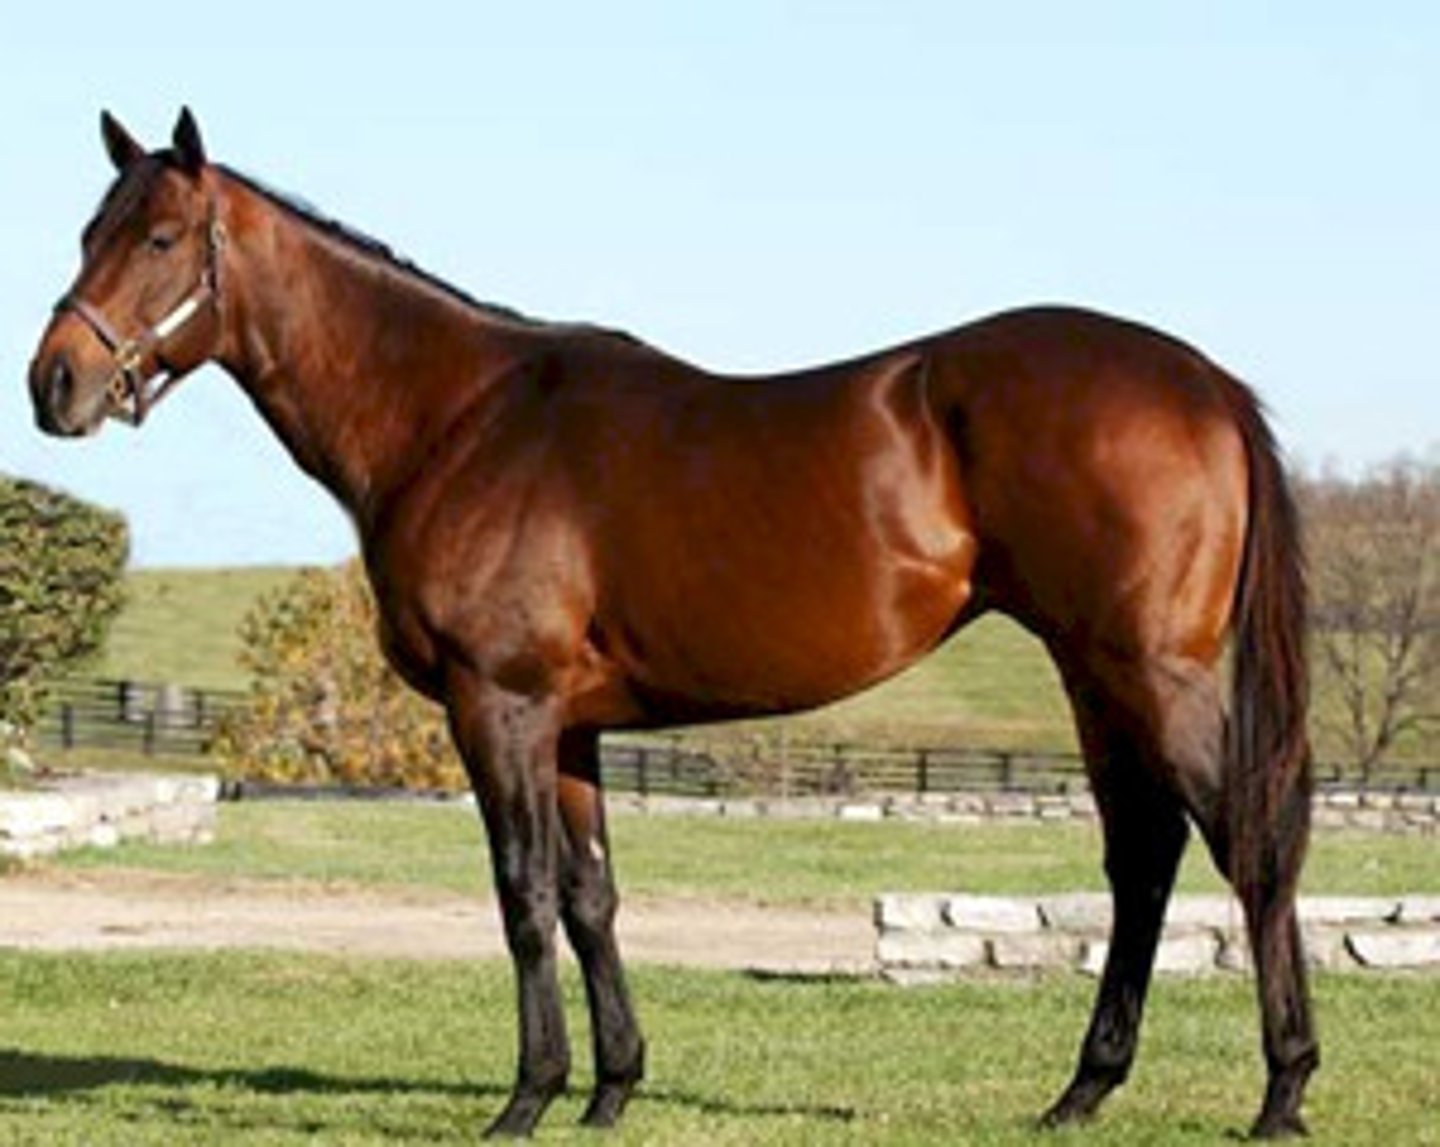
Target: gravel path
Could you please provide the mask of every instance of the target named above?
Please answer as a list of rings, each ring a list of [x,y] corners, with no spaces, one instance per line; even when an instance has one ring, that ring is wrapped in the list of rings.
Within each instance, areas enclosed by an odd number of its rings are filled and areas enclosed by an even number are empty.
[[[422,959],[493,957],[505,954],[496,907],[492,901],[423,891],[401,892],[313,884],[230,881],[129,871],[77,872],[41,871],[0,876],[0,947],[53,951],[77,950],[250,948]],[[873,968],[873,931],[867,915],[727,903],[634,899],[623,904],[620,924],[622,950],[630,961],[791,974],[864,973]]]

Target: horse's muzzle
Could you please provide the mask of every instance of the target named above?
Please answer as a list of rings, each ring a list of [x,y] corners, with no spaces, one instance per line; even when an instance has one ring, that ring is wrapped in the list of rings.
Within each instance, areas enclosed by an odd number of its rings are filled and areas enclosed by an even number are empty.
[[[58,352],[46,357],[36,359],[31,363],[29,381],[36,425],[42,431],[51,435],[67,437],[81,436],[86,433],[86,428],[66,418],[66,413],[74,403],[76,380],[72,367],[65,355]]]

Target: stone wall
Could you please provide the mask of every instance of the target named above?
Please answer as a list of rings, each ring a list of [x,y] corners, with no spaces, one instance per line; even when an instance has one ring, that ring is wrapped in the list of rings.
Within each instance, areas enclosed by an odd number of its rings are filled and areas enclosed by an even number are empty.
[[[143,840],[161,843],[204,843],[214,838],[218,779],[208,776],[113,774],[87,774],[46,780],[38,790],[0,793],[0,857],[24,859],[78,847],[110,847],[124,840]]]
[[[1074,893],[1042,897],[1008,897],[959,894],[888,894],[876,900],[877,962],[885,978],[902,983],[928,983],[981,972],[1027,972],[1070,969],[1098,976],[1105,959],[1110,918],[1110,898],[1104,893]],[[1312,966],[1327,969],[1440,969],[1440,894],[1394,897],[1302,897],[1299,905],[1306,956]],[[1157,973],[1199,973],[1246,969],[1250,962],[1239,903],[1226,895],[1176,897],[1171,902],[1156,962]]]
[[[745,797],[702,798],[612,793],[606,798],[610,807],[618,811],[726,816],[740,818],[769,817],[777,818],[832,817],[848,820],[914,819],[961,825],[1002,822],[1056,822],[1093,820],[1097,814],[1093,797],[1087,792],[1051,793],[991,791],[982,792],[791,798]],[[1440,836],[1440,793],[1322,789],[1315,794],[1314,822],[1316,829],[1345,828]]]
[[[1315,795],[1313,821],[1315,828],[1351,828],[1432,835],[1440,834],[1440,794],[1433,791],[1422,792],[1340,789],[1322,789]]]

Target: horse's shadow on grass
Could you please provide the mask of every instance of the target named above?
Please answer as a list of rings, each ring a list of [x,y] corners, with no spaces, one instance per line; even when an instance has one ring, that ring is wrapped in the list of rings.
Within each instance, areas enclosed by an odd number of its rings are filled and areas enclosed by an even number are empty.
[[[152,1086],[178,1090],[199,1087],[218,1087],[274,1096],[300,1095],[425,1094],[467,1099],[506,1098],[510,1088],[499,1083],[438,1081],[329,1075],[302,1068],[279,1066],[260,1068],[198,1068],[138,1057],[67,1057],[0,1048],[0,1098],[33,1098],[87,1093],[115,1085]],[[661,1086],[653,1089],[641,1087],[636,1102],[688,1108],[702,1114],[739,1117],[805,1117],[827,1121],[849,1122],[857,1114],[850,1108],[799,1104],[747,1104]]]
[[[0,1096],[31,1097],[86,1092],[114,1085],[133,1085],[178,1088],[205,1086],[241,1089],[269,1095],[383,1094],[424,1093],[469,1097],[504,1096],[509,1090],[498,1084],[471,1082],[423,1081],[326,1075],[302,1068],[279,1066],[256,1069],[198,1068],[133,1057],[67,1057],[32,1053],[13,1049],[0,1049]]]

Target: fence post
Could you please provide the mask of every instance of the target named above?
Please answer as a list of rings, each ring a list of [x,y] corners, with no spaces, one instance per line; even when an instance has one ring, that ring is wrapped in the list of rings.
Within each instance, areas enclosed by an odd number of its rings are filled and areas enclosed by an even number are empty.
[[[146,756],[153,756],[155,752],[157,736],[157,716],[154,710],[146,711],[144,716],[143,751]]]
[[[926,795],[929,791],[929,754],[927,749],[921,749],[918,754],[917,763],[917,783],[919,795]]]
[[[1002,750],[999,754],[1001,781],[1001,789],[1005,792],[1011,792],[1014,788],[1014,765],[1012,753],[1007,750]]]
[[[158,715],[159,725],[166,730],[182,727],[185,722],[186,701],[184,688],[172,682],[163,682],[156,687],[154,707]]]
[[[649,795],[649,778],[648,774],[649,754],[649,749],[642,745],[638,750],[637,763],[637,791],[643,797]]]
[[[117,698],[120,720],[127,723],[133,722],[138,723],[144,720],[143,712],[144,698],[142,688],[138,683],[127,679],[117,682]]]
[[[73,704],[67,701],[62,704],[61,719],[62,746],[65,750],[74,749],[76,732],[75,725],[75,716]]]

